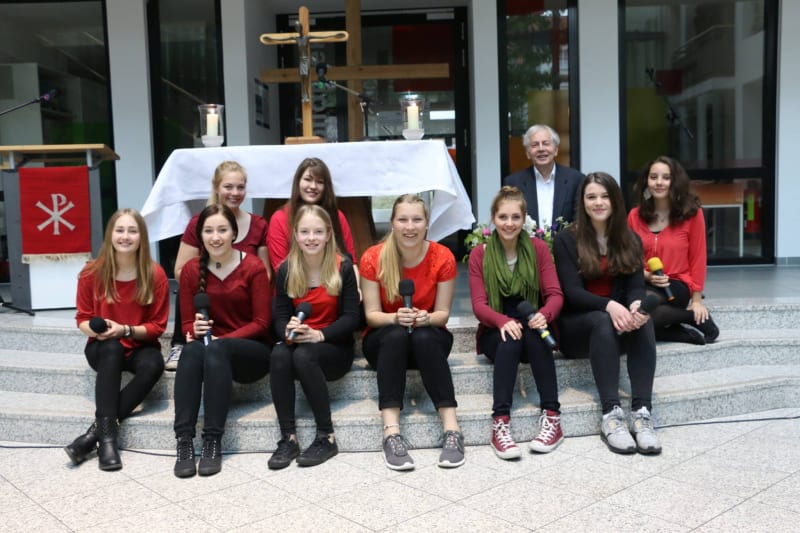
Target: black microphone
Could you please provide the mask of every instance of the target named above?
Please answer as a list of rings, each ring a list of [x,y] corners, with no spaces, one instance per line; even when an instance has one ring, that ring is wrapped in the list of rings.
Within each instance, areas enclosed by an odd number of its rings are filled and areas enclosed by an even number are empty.
[[[664,275],[663,268],[663,264],[659,257],[651,257],[647,262],[648,267],[651,272],[652,273],[660,276]],[[675,299],[670,287],[668,286],[664,288],[668,301],[671,301]]]
[[[301,302],[297,307],[296,311],[296,315],[301,324],[310,316],[312,311],[312,307],[310,303],[306,302]],[[288,341],[293,341],[296,335],[296,329],[292,329],[287,338]]]
[[[209,317],[210,299],[207,293],[197,293],[194,297],[193,302],[197,312],[202,315],[202,319],[207,321]],[[210,327],[204,337],[203,343],[207,346],[210,342],[212,333]]]
[[[527,301],[521,301],[517,306],[517,311],[529,321],[533,318],[536,313],[536,311],[531,303]],[[555,350],[557,345],[548,328],[536,328],[535,330],[543,341],[550,349]]]
[[[410,279],[404,279],[399,282],[399,292],[403,297],[403,303],[404,307],[411,308],[413,307],[412,302],[412,297],[415,291],[414,281]],[[413,330],[413,325],[408,325],[408,333],[411,334]]]
[[[648,294],[641,303],[638,312],[642,314],[648,315],[660,305],[661,301],[656,295],[652,294]]]
[[[89,324],[90,329],[94,332],[98,334],[102,334],[108,330],[108,324],[103,318],[94,316],[90,319]]]

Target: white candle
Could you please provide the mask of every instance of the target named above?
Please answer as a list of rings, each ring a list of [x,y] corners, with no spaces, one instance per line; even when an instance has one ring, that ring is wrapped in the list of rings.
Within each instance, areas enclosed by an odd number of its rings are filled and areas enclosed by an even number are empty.
[[[410,103],[407,109],[407,115],[408,129],[414,130],[419,129],[419,109],[415,103]]]
[[[206,119],[207,123],[206,136],[219,136],[219,116],[216,114],[208,114]]]

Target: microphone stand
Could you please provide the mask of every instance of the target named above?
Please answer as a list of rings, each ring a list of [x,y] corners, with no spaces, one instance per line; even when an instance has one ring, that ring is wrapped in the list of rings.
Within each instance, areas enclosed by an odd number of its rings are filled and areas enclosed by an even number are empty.
[[[17,110],[42,101],[43,100],[48,101],[50,100],[49,93],[44,94],[46,95],[39,96],[29,101],[12,107],[2,111],[0,111],[0,116],[2,116]]]
[[[370,99],[362,93],[333,81],[328,80],[323,77],[318,81],[325,86],[331,86],[341,90],[359,98],[360,106],[362,112],[364,124],[364,133],[365,138],[369,138],[368,114],[370,113]]]
[[[683,123],[675,109],[674,109],[666,95],[660,94],[668,110],[665,117],[670,125],[677,124],[681,130],[685,133],[690,140],[694,140],[694,135],[688,127]],[[654,68],[646,68],[645,71],[650,81],[656,89],[661,89],[662,84],[656,80]]]

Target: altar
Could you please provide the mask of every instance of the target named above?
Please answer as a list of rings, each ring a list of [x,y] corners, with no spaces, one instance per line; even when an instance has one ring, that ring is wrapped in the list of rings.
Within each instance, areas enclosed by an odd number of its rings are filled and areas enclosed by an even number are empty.
[[[148,225],[150,240],[155,241],[182,234],[190,218],[198,209],[198,200],[208,200],[212,175],[217,165],[224,160],[234,160],[243,165],[248,174],[247,198],[288,198],[295,170],[304,157],[319,157],[330,167],[336,195],[340,197],[368,196],[398,196],[405,193],[431,192],[429,239],[437,241],[460,229],[470,230],[475,220],[469,198],[443,141],[435,140],[354,142],[323,144],[242,146],[182,149],[175,150],[166,161],[141,210]]]

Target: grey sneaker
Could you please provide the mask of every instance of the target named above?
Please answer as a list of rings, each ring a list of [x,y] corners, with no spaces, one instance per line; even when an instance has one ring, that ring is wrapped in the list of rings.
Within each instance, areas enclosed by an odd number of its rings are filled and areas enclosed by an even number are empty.
[[[443,443],[442,450],[437,465],[444,468],[454,468],[465,464],[464,443],[464,438],[461,432],[457,431],[447,430],[443,436]]]
[[[661,445],[654,428],[654,424],[650,413],[646,407],[642,407],[631,414],[631,430],[634,434],[638,451],[643,454],[657,454],[661,453]]]
[[[177,369],[179,361],[183,346],[182,344],[172,345],[165,364],[165,369],[169,371],[174,371]]]
[[[408,453],[408,450],[411,446],[405,438],[399,434],[388,435],[384,440],[383,447],[385,464],[389,469],[401,471],[414,469],[414,461]]]
[[[614,406],[613,410],[603,416],[601,430],[601,437],[612,452],[623,454],[630,454],[636,452],[636,444],[628,428],[625,415],[620,406]]]

